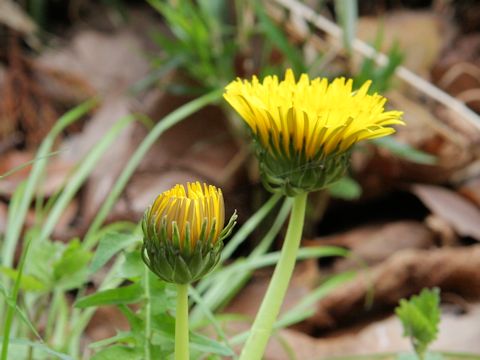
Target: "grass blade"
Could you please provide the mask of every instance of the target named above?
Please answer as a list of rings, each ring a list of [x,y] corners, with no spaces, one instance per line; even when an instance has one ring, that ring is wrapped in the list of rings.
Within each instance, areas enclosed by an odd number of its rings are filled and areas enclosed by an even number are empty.
[[[46,238],[50,236],[61,215],[81,186],[91,173],[101,157],[110,146],[127,124],[134,120],[133,115],[128,115],[116,122],[100,142],[96,144],[94,148],[90,151],[74,174],[69,180],[66,186],[57,199],[53,207],[48,216],[40,234],[39,241],[45,240]]]

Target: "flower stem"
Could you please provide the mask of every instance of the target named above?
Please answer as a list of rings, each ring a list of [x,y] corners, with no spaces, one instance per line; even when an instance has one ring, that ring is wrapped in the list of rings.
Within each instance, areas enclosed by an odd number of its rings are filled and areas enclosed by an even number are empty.
[[[144,354],[145,360],[151,360],[151,353],[150,349],[151,343],[151,304],[150,281],[150,270],[145,265],[144,270],[144,282],[145,282],[144,286],[145,308],[145,322],[144,327],[145,335]]]
[[[251,329],[250,334],[240,356],[240,360],[261,360],[269,338],[271,334],[273,325],[277,317],[288,287],[293,271],[295,264],[297,252],[299,248],[304,223],[307,193],[303,193],[294,197],[293,207],[288,226],[286,237],[282,249],[280,257],[273,274],[271,281]]]
[[[176,315],[175,338],[175,360],[189,360],[189,334],[188,311],[188,284],[177,284],[177,300]]]

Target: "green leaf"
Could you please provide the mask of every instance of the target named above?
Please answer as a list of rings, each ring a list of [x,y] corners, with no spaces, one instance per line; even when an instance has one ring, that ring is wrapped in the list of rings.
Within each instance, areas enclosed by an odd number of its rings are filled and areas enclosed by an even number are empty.
[[[334,197],[340,198],[346,200],[351,200],[358,199],[362,193],[362,189],[360,185],[353,179],[347,176],[345,176],[339,180],[328,187],[328,192]]]
[[[109,338],[100,340],[89,344],[88,347],[91,349],[95,349],[112,345],[116,343],[131,344],[132,344],[133,346],[135,337],[134,336],[130,331],[126,332],[120,331],[117,334]]]
[[[125,258],[124,262],[121,267],[119,275],[124,278],[128,279],[132,279],[139,278],[143,274],[145,266],[141,257],[139,249],[125,254]]]
[[[143,295],[143,290],[140,284],[136,283],[131,285],[102,291],[81,298],[75,302],[75,307],[80,308],[85,308],[93,306],[110,305],[128,304],[137,302],[141,300]]]
[[[418,150],[407,144],[402,144],[397,141],[392,137],[384,137],[372,140],[376,145],[384,148],[388,150],[393,154],[399,157],[416,163],[429,165],[434,164],[438,161],[435,156],[426,153],[422,151]]]
[[[439,301],[440,303],[439,289],[436,288],[431,290],[425,288],[419,295],[411,297],[408,301],[404,299],[400,300],[400,305],[394,310],[401,321],[404,329],[404,336],[408,336],[411,340],[416,352],[422,360],[427,349],[428,345],[436,339],[438,334],[438,327],[440,319]]]
[[[123,304],[122,304],[118,306],[118,308],[127,319],[129,323],[131,331],[133,332],[133,334],[138,341],[139,337],[140,336],[144,336],[144,319],[143,319],[139,316],[133,312],[131,308]]]
[[[44,283],[37,278],[31,275],[23,274],[20,283],[20,288],[27,291],[43,291],[47,288]],[[8,277],[14,281],[18,275],[18,271],[14,269],[3,266],[0,266],[0,272]]]
[[[191,346],[193,350],[199,351],[203,354],[208,353],[215,354],[223,356],[230,356],[234,355],[233,350],[228,347],[224,344],[197,333],[191,333]]]
[[[116,345],[118,346],[113,346],[106,349],[102,350],[94,355],[90,360],[120,360],[118,359],[125,360],[142,360],[144,355],[142,349],[132,348],[124,346]]]
[[[90,252],[82,248],[78,239],[75,239],[68,244],[61,257],[53,266],[53,273],[55,284],[56,286],[66,290],[72,289],[81,286],[86,280],[88,276],[88,272],[87,265],[92,255]]]
[[[15,310],[22,320],[29,328],[36,337],[40,340],[43,340],[35,327],[35,326],[30,320],[25,312],[16,304],[12,301],[8,295],[4,287],[0,282],[0,292],[9,306],[15,306]]]
[[[140,241],[138,236],[131,234],[127,234],[115,232],[111,232],[113,233],[108,233],[100,240],[99,245],[96,251],[91,264],[89,268],[90,273],[95,273],[113,257],[117,253],[123,249]]]
[[[54,357],[50,359],[73,360],[74,360],[72,357],[66,354],[58,352],[48,347],[45,343],[35,342],[25,339],[20,339],[10,338],[9,342],[11,345],[15,345],[25,347],[29,347],[33,348],[37,350],[53,356]],[[4,338],[0,336],[0,342]]]

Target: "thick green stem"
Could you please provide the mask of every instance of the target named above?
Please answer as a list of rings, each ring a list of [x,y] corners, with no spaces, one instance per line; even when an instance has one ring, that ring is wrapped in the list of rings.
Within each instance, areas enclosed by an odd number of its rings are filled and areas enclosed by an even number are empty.
[[[144,354],[145,360],[151,360],[151,353],[150,349],[151,343],[151,303],[150,280],[150,270],[145,265],[144,270],[144,282],[145,282],[144,286],[145,308],[145,324],[144,322],[145,327],[144,332],[145,330],[145,335]]]
[[[279,313],[284,298],[294,269],[296,258],[300,243],[304,223],[307,193],[295,196],[292,211],[285,240],[282,249],[279,261],[277,264],[269,286],[251,329],[249,337],[244,347],[240,356],[240,360],[260,360],[262,357],[271,334],[273,325]]]
[[[176,315],[175,338],[175,360],[189,360],[189,333],[188,310],[188,292],[189,284],[177,284],[177,300]]]

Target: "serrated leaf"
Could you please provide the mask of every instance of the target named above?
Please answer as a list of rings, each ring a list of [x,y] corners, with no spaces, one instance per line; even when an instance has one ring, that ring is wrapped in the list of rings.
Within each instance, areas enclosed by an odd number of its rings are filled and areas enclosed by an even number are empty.
[[[440,320],[439,302],[440,302],[439,290],[435,288],[431,290],[425,288],[418,296],[412,296],[408,301],[404,299],[400,300],[400,305],[394,310],[401,321],[404,329],[404,335],[410,338],[417,354],[423,359],[424,354],[427,349],[428,345],[436,339],[438,334],[438,327]]]
[[[80,308],[85,308],[93,306],[110,305],[129,304],[137,302],[141,300],[143,295],[143,290],[140,284],[136,283],[131,285],[102,291],[81,298],[75,302],[75,307]]]

